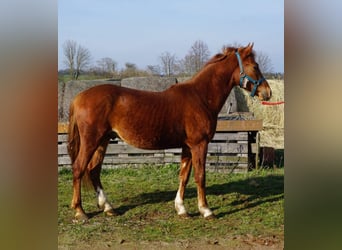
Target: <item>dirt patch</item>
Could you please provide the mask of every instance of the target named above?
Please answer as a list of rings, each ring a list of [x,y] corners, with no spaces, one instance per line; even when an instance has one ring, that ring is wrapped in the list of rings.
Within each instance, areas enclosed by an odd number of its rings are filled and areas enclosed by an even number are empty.
[[[126,249],[157,250],[166,249],[164,250],[183,249],[210,250],[211,249],[222,249],[257,250],[266,249],[273,250],[284,249],[284,240],[275,237],[256,237],[249,235],[246,236],[238,236],[223,238],[207,240],[195,241],[183,240],[172,242],[152,241],[154,242],[145,241],[133,242],[127,241],[123,239],[119,239],[115,241],[107,242],[105,241],[101,242],[97,242],[94,244],[85,243],[81,243],[71,249],[91,249],[95,250],[106,249]],[[70,249],[69,246],[59,246],[59,249]]]

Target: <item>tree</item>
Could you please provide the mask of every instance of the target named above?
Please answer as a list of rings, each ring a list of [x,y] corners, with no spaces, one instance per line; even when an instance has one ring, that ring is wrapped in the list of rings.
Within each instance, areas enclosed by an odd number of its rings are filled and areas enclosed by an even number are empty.
[[[195,64],[195,58],[192,54],[188,54],[179,62],[180,72],[184,73],[186,75],[192,75],[196,73]]]
[[[136,76],[138,75],[137,71],[138,71],[136,64],[128,62],[125,63],[125,68],[121,73],[121,75],[123,78],[128,77]]]
[[[159,65],[148,65],[147,68],[147,72],[152,75],[159,75],[161,74],[161,70]]]
[[[70,75],[71,76],[75,75],[74,74],[75,66],[75,60],[77,47],[77,43],[75,41],[71,40],[67,40],[63,45],[63,53],[65,57],[64,64],[68,67]]]
[[[103,74],[110,74],[112,78],[113,76],[114,78],[115,73],[117,70],[117,64],[112,58],[106,57],[97,61],[97,63]]]
[[[162,73],[163,73],[168,76],[173,75],[175,72],[176,61],[176,57],[175,54],[171,54],[170,52],[163,52],[160,57],[161,67]]]
[[[76,70],[75,79],[77,80],[79,75],[80,75],[81,70],[82,70],[90,64],[91,56],[90,51],[86,48],[80,45],[79,45],[77,50],[76,63]]]
[[[190,60],[193,65],[194,68],[192,69],[196,72],[198,72],[204,65],[209,59],[210,53],[207,44],[200,40],[197,40],[191,47],[191,48],[188,55],[186,56],[187,60]]]
[[[184,58],[179,61],[178,65],[178,69],[179,73],[183,73],[186,75],[193,75],[199,71],[205,64],[209,59],[210,53],[208,47],[203,41],[199,40],[197,40],[191,47],[188,53]]]
[[[90,51],[86,48],[80,45],[76,45],[78,43],[72,40],[68,40],[64,43],[63,48],[63,52],[66,58],[64,62],[69,69],[69,72],[72,77],[77,80],[79,75],[80,75],[81,70],[82,70],[89,65],[91,59],[91,55]]]
[[[270,57],[266,54],[261,51],[257,51],[259,52],[256,52],[256,56],[255,59],[259,66],[260,71],[263,73],[272,73],[273,69],[272,63]]]

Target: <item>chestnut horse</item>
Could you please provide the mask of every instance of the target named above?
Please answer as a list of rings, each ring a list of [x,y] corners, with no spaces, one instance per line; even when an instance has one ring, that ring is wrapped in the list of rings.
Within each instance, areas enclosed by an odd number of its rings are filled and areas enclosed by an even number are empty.
[[[205,170],[208,145],[215,133],[218,115],[229,94],[234,86],[240,86],[255,95],[261,100],[268,100],[271,96],[271,89],[260,71],[252,50],[253,43],[245,47],[235,48],[230,47],[224,49],[222,54],[215,55],[192,79],[185,82],[176,84],[161,92],[142,91],[108,84],[93,87],[77,95],[70,106],[68,151],[72,161],[73,179],[73,196],[71,205],[76,211],[75,219],[84,220],[88,218],[82,207],[81,198],[81,180],[89,180],[97,193],[99,207],[108,215],[114,215],[115,213],[104,192],[100,179],[101,167],[109,140],[118,137],[132,146],[144,149],[182,148],[179,178],[180,182],[175,201],[175,209],[179,215],[188,215],[183,203],[185,188],[188,181],[191,168],[194,167],[194,177],[197,185],[198,209],[205,218],[215,217],[207,203],[205,187]]]

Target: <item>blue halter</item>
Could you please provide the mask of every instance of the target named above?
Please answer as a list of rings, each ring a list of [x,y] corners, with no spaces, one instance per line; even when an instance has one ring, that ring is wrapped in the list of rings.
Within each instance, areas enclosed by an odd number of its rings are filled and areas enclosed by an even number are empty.
[[[239,52],[235,52],[235,53],[237,57],[240,69],[240,76],[241,74],[240,81],[240,87],[243,88],[243,83],[245,79],[246,79],[254,84],[254,86],[251,92],[250,96],[254,97],[257,88],[264,80],[265,82],[265,78],[263,76],[261,79],[257,80],[255,80],[246,74],[245,75],[244,71],[240,55],[239,56]]]

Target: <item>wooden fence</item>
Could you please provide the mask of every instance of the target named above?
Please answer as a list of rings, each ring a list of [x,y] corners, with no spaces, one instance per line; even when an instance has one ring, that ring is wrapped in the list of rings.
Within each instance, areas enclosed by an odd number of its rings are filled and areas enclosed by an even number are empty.
[[[257,168],[259,160],[259,132],[262,128],[262,120],[218,120],[217,129],[214,138],[208,145],[207,164],[207,169],[223,172],[246,172],[251,168]],[[171,164],[180,162],[181,149],[151,150],[144,150],[132,147],[119,139],[110,140],[103,163],[104,168],[120,167],[130,165],[153,164]],[[70,167],[71,161],[67,152],[67,124],[58,124],[58,167]]]

